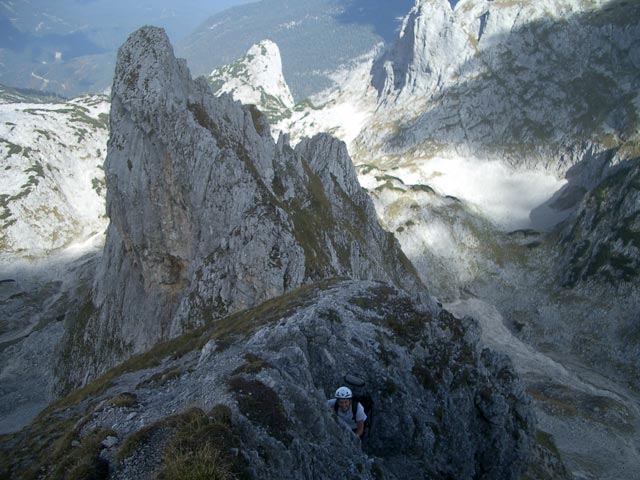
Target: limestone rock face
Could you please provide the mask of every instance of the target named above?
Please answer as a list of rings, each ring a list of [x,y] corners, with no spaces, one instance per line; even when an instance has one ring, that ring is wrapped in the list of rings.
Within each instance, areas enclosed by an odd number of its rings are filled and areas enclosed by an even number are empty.
[[[474,54],[466,32],[461,24],[454,21],[452,9],[449,0],[418,1],[404,19],[399,37],[390,52],[378,61],[373,80],[385,102],[393,101],[415,101],[415,95],[433,94],[438,88],[442,88],[452,81],[455,74],[457,65],[464,63]],[[451,57],[451,52],[456,52],[454,62]]]
[[[269,40],[263,40],[249,49],[244,57],[229,65],[216,69],[210,74],[209,79],[215,94],[229,93],[236,99],[243,103],[256,105],[271,120],[277,120],[291,114],[290,110],[294,107],[294,100],[282,72],[282,61],[279,48],[275,43]]]
[[[597,153],[637,142],[638,68],[640,64],[640,7],[620,1],[575,2],[571,0],[495,2],[480,0],[453,2],[442,0],[418,0],[405,21],[396,45],[373,66],[373,78],[382,108],[370,127],[363,130],[357,145],[373,159],[388,156],[407,162],[449,152],[480,158],[501,158],[518,167],[541,168],[562,175],[574,165]]]
[[[71,375],[70,384],[78,383],[130,355],[203,322],[251,306],[309,282],[334,276],[391,281],[414,294],[425,289],[393,238],[377,225],[374,208],[360,187],[343,143],[322,134],[292,150],[284,136],[275,144],[264,117],[254,108],[242,106],[226,95],[215,97],[204,79],[192,80],[184,61],[176,59],[164,31],[149,27],[134,32],[120,50],[112,92],[111,129],[105,171],[107,187],[107,213],[111,219],[101,265],[97,272],[92,299],[83,316],[71,321],[63,357],[73,364],[60,369],[80,373]]]
[[[531,402],[507,357],[479,348],[479,328],[471,318],[458,319],[436,307],[416,304],[410,296],[385,282],[329,280],[306,286],[202,328],[194,335],[189,333],[130,361],[110,375],[108,383],[100,379],[83,394],[48,411],[41,423],[83,446],[92,438],[107,439],[95,460],[111,478],[158,478],[183,444],[196,456],[205,447],[213,450],[225,466],[241,478],[281,479],[356,478],[368,479],[445,478],[519,479],[527,464],[536,433]],[[359,375],[374,402],[370,430],[361,443],[325,404],[348,373]],[[39,457],[41,448],[21,448],[23,444],[38,445],[48,440],[35,423],[13,439],[12,478],[18,478],[28,467],[51,471],[75,450]],[[209,466],[210,455],[199,459],[200,468]],[[190,471],[194,464],[182,463],[182,468]]]
[[[595,279],[606,281],[614,285],[635,281],[640,273],[639,255],[640,251],[640,161],[637,159],[621,167],[614,173],[602,180],[599,185],[585,197],[572,222],[564,231],[561,244],[565,254],[559,270],[564,286],[572,286]]]
[[[104,217],[104,175],[102,170],[106,149],[109,103],[107,97],[102,95],[86,96],[63,102],[39,103],[39,97],[16,98],[0,86],[0,167],[3,173],[0,182],[0,269],[8,273],[21,259],[37,260],[104,231],[107,223]]]

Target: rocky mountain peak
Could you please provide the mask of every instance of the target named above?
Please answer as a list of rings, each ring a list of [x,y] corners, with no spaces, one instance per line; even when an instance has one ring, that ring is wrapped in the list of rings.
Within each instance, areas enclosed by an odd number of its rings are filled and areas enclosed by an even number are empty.
[[[289,114],[289,110],[293,108],[295,102],[283,75],[282,68],[282,60],[278,46],[272,40],[264,40],[250,47],[244,56],[233,63],[216,69],[210,74],[209,79],[213,89],[217,94],[229,93],[236,99],[248,104],[255,104],[266,115],[273,120],[277,120]]]
[[[130,355],[192,327],[254,305],[307,283],[334,276],[389,281],[414,294],[425,290],[414,269],[399,248],[396,240],[378,225],[372,202],[360,187],[343,143],[322,134],[291,149],[285,136],[274,144],[265,118],[254,107],[245,107],[225,95],[214,97],[204,79],[192,80],[184,62],[176,59],[164,31],[147,26],[133,33],[120,50],[113,88],[109,149],[105,164],[107,211],[111,221],[91,300],[81,316],[69,320],[67,348],[60,370],[65,377],[71,371],[70,385],[76,384]],[[95,332],[89,341],[83,332]]]
[[[389,53],[381,58],[374,69],[373,83],[377,87],[383,102],[387,102],[401,94],[407,99],[415,94],[433,94],[440,89],[456,75],[458,66],[466,62],[473,53],[467,33],[455,19],[452,4],[447,0],[418,0],[404,19],[398,39]]]

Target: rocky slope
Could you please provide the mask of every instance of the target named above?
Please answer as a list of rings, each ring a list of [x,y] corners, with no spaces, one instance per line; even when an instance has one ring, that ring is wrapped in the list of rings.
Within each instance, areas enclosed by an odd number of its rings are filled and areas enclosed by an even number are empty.
[[[588,194],[575,215],[575,219],[564,231],[560,241],[564,248],[563,260],[558,269],[564,286],[574,286],[594,278],[615,285],[623,283],[635,282],[640,274],[640,267],[638,263],[640,243],[640,184],[638,173],[640,166],[639,158],[635,158],[634,161],[624,164],[614,173],[607,177]]]
[[[96,253],[101,248],[107,223],[104,206],[105,186],[103,164],[107,148],[109,100],[103,96],[86,96],[69,101],[28,91],[0,87],[0,163],[3,175],[0,179],[0,359],[0,380],[3,399],[0,408],[0,432],[12,431],[22,426],[53,399],[51,394],[53,374],[51,359],[63,332],[61,320],[77,299],[86,295],[81,285],[92,280],[83,267],[89,260],[84,256],[89,252]]]
[[[203,322],[259,303],[310,282],[337,276],[388,281],[417,294],[425,289],[393,237],[378,226],[372,202],[359,185],[344,144],[324,134],[304,141],[293,150],[283,136],[274,144],[265,118],[254,108],[243,107],[226,96],[214,97],[204,79],[192,81],[184,62],[177,60],[163,31],[147,27],[134,33],[120,50],[112,94],[111,127],[105,170],[107,186],[107,210],[110,220],[102,263],[98,270],[90,302],[69,318],[59,371],[62,385],[75,386],[131,355]]]
[[[532,371],[528,357],[538,354],[526,348],[517,367],[527,381],[545,430],[552,433],[573,474],[580,478],[626,478],[638,460],[638,343],[637,238],[638,93],[638,6],[628,2],[548,2],[418,1],[404,22],[398,43],[377,62],[372,71],[378,105],[373,109],[367,88],[358,89],[356,96],[333,97],[327,106],[353,112],[355,105],[369,105],[358,126],[360,136],[348,144],[362,183],[369,191],[384,227],[394,233],[432,292],[445,301],[461,303],[456,311],[482,317],[483,328],[495,334],[494,321],[504,322],[511,334],[549,356]],[[490,345],[511,354],[515,337],[504,334]],[[615,419],[604,426],[588,405],[598,405],[606,418]],[[307,121],[296,124],[301,132],[322,128]],[[490,314],[473,298],[479,298],[499,309]],[[344,125],[332,125],[332,130],[346,138]],[[321,118],[324,112],[309,110],[309,118]]]
[[[640,413],[637,408],[637,232],[637,84],[637,7],[629,2],[433,2],[419,1],[405,22],[400,43],[374,68],[375,95],[365,85],[345,90],[304,120],[294,139],[324,127],[314,121],[333,109],[332,131],[353,139],[354,125],[365,125],[362,136],[348,148],[360,163],[358,171],[374,202],[385,228],[394,231],[424,282],[461,317],[470,313],[481,322],[481,344],[510,355],[531,396],[539,420],[538,445],[548,448],[535,451],[535,468],[524,478],[634,478],[639,456]],[[125,468],[139,469],[145,453],[163,443],[176,424],[171,419],[151,429],[154,440]],[[439,51],[421,51],[438,45],[450,48],[448,58],[462,58],[480,74],[475,79],[449,69]],[[89,319],[97,313],[85,290],[67,321]],[[198,313],[196,322],[207,322],[213,309],[192,295],[184,308]],[[331,151],[332,139],[319,137],[296,148],[296,154],[314,158],[311,143]],[[160,285],[171,290],[172,262],[160,270]],[[356,103],[367,107],[357,122],[343,112],[354,112]],[[178,373],[153,366],[158,380]],[[90,345],[77,341],[83,330],[66,330],[75,345]],[[250,120],[245,110],[243,122],[258,131],[255,111]],[[571,475],[552,453],[554,440]],[[549,229],[564,218],[566,222],[548,234],[531,228]],[[566,56],[560,46],[571,52],[585,48],[584,55]],[[144,131],[161,130],[150,121],[139,128]],[[476,41],[482,47],[469,56],[466,49]],[[148,253],[137,246],[139,265]],[[341,196],[339,189],[327,191],[327,197]],[[108,462],[114,449],[109,446],[103,455]],[[570,38],[580,38],[580,46],[571,46]],[[273,199],[281,194],[272,181]],[[319,176],[333,180],[330,170]],[[539,94],[529,97],[522,87]],[[469,34],[465,44],[459,30]],[[227,99],[220,102],[233,112]],[[149,165],[144,174],[158,170]],[[386,468],[387,476],[399,470]],[[368,472],[375,472],[378,458]],[[161,179],[156,184],[173,185]]]
[[[156,478],[162,474],[180,478],[199,471],[208,478],[230,472],[241,478],[464,478],[517,479],[524,470],[532,447],[535,426],[528,399],[507,358],[477,347],[479,331],[471,319],[459,321],[444,311],[414,304],[410,296],[383,282],[331,281],[304,287],[255,307],[215,321],[132,359],[80,391],[47,409],[31,426],[2,443],[2,469],[12,479],[35,472],[50,478]],[[376,402],[371,432],[362,444],[333,417],[325,402],[348,372],[357,372],[366,382]]]
[[[208,475],[230,471],[245,478],[380,478],[405,478],[408,473],[441,477],[517,478],[527,467],[535,439],[535,423],[527,397],[507,358],[478,347],[479,329],[469,317],[458,321],[434,302],[394,239],[377,224],[374,205],[359,184],[344,143],[324,134],[302,140],[294,150],[283,136],[274,144],[267,122],[257,110],[232,101],[228,95],[214,97],[203,78],[193,82],[183,61],[176,60],[164,31],[148,26],[133,33],[121,50],[113,89],[109,149],[105,166],[109,223],[103,256],[81,266],[72,305],[67,308],[56,373],[62,387],[86,382],[87,386],[54,405],[22,432],[2,438],[2,475],[18,478],[34,474],[55,478],[152,478],[210,467]],[[373,434],[360,449],[354,436],[333,419],[324,402],[348,371],[355,371],[370,384],[376,403]],[[137,352],[142,352],[93,382],[89,379]]]
[[[436,292],[452,299],[466,290],[494,300],[514,317],[518,311],[543,310],[547,313],[534,315],[547,329],[555,323],[583,340],[571,340],[573,354],[611,375],[624,364],[624,376],[639,369],[636,336],[627,334],[635,328],[636,297],[637,185],[633,177],[638,165],[637,46],[640,38],[638,5],[625,2],[464,2],[418,1],[406,19],[398,42],[373,69],[373,81],[380,83],[380,113],[387,127],[396,122],[395,130],[376,129],[380,122],[369,123],[353,147],[379,145],[382,149],[353,154],[355,158],[372,162],[360,168],[376,177],[368,183],[385,224],[397,232],[404,249],[422,273],[448,265],[447,281],[432,284]],[[527,174],[528,182],[501,200],[514,210],[537,182],[532,174],[546,171],[564,177],[564,184],[548,190],[548,197],[526,207],[529,223],[502,222],[489,209],[494,205],[473,196],[473,177],[488,190],[506,188],[482,174],[482,169],[494,169],[495,162],[509,163],[504,185],[521,184],[517,177]],[[614,315],[607,315],[606,326],[596,327],[603,312],[597,303],[608,305]],[[466,174],[451,167],[466,153]],[[530,229],[549,230],[562,219],[566,222],[546,237]],[[454,181],[441,181],[450,171],[462,174]],[[454,69],[447,59],[454,57],[459,64]],[[453,191],[463,202],[446,197]],[[556,342],[545,335],[540,343]],[[520,230],[508,236],[499,231]],[[594,330],[605,334],[597,341]],[[541,295],[531,295],[532,286]]]
[[[266,115],[270,123],[276,122],[282,118],[290,116],[294,105],[294,100],[282,73],[282,62],[278,45],[268,40],[264,40],[250,48],[245,56],[230,65],[224,66],[214,70],[209,77],[214,94],[230,93],[234,99],[246,104],[256,105],[262,113]]]
[[[403,157],[403,162],[424,160],[448,150],[481,158],[497,157],[514,165],[544,168],[562,175],[578,162],[589,160],[595,153],[624,145],[637,136],[638,125],[637,106],[640,28],[638,24],[639,8],[633,1],[587,2],[564,0],[537,2],[505,2],[427,0],[418,2],[406,18],[399,38],[393,49],[379,60],[373,71],[374,84],[378,87],[382,110],[377,129],[368,128],[360,142],[372,158]]]
[[[638,90],[638,5],[627,2],[472,2],[418,1],[406,20],[398,43],[373,69],[373,83],[378,87],[380,106],[376,117],[352,145],[351,153],[360,165],[361,181],[370,190],[384,225],[393,231],[420,274],[441,279],[429,284],[435,294],[452,302],[448,307],[479,319],[491,347],[510,354],[532,393],[541,429],[552,434],[570,471],[578,478],[635,478],[634,466],[638,461],[638,336],[637,242]],[[515,222],[494,211],[496,197],[512,214],[522,208],[524,221]],[[553,176],[564,184],[542,181],[541,175]],[[536,188],[547,197],[526,199]],[[515,348],[518,339],[535,348]]]
[[[104,200],[105,186],[102,166],[106,153],[109,100],[103,96],[87,96],[68,101],[51,102],[52,98],[44,98],[41,103],[34,103],[35,97],[20,97],[17,92],[4,89],[2,93],[3,101],[0,105],[0,158],[3,174],[0,184],[0,219],[2,226],[0,233],[0,261],[7,266],[20,258],[40,258],[80,240],[104,231],[107,222],[104,213]]]

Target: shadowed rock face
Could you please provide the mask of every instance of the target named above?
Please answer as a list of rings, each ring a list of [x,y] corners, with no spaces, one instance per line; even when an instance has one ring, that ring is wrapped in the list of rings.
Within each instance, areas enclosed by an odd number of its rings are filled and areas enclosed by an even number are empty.
[[[87,469],[100,466],[112,478],[157,478],[179,448],[190,448],[194,453],[205,447],[218,451],[223,463],[240,478],[278,479],[359,478],[365,479],[446,478],[518,479],[528,461],[536,430],[530,402],[507,357],[478,347],[479,329],[471,319],[458,320],[447,312],[416,304],[410,296],[387,283],[368,281],[327,281],[308,285],[255,307],[216,321],[128,361],[108,376],[48,410],[39,420],[19,434],[12,443],[10,471],[15,479],[30,468],[50,472],[71,461],[78,451],[89,449],[89,439],[97,437],[100,456],[87,454]],[[375,402],[371,430],[362,445],[325,404],[347,373],[358,373]],[[83,449],[49,441],[45,430],[58,432],[68,443],[81,442]],[[56,455],[43,453],[59,444]],[[190,473],[195,464],[181,465]],[[209,457],[199,457],[201,467]]]
[[[412,267],[398,247],[395,239],[378,226],[373,206],[358,183],[344,144],[324,134],[304,141],[294,151],[283,136],[274,144],[266,120],[255,108],[242,106],[226,96],[213,97],[204,79],[192,80],[184,61],[176,59],[164,31],[149,27],[134,32],[120,50],[113,86],[109,148],[105,168],[107,187],[107,212],[111,220],[101,265],[97,272],[90,304],[69,323],[60,372],[73,386],[127,357],[203,322],[251,306],[307,283],[334,276],[389,281],[411,293],[426,292]]]
[[[468,156],[500,158],[518,167],[541,168],[563,175],[574,165],[586,160],[589,167],[584,174],[585,188],[593,188],[588,177],[601,167],[596,158],[602,152],[631,143],[637,144],[638,118],[633,105],[637,103],[640,29],[640,7],[632,2],[599,0],[587,3],[562,0],[531,2],[495,2],[473,1],[455,4],[446,0],[416,0],[393,47],[376,61],[372,73],[381,106],[378,122],[387,125],[387,130],[365,128],[358,143],[374,159],[387,155],[405,157],[418,150],[437,153],[449,150]]]
[[[640,248],[639,222],[640,198],[640,162],[636,159],[617,169],[616,173],[607,177],[587,195],[577,211],[574,220],[563,232],[560,246],[564,248],[562,262],[557,270],[563,285],[570,286],[593,279],[603,280],[613,285],[636,281],[640,271],[638,252]]]

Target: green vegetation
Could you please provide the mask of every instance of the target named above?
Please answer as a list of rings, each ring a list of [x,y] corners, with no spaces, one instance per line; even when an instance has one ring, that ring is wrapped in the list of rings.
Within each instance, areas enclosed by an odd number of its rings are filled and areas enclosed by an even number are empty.
[[[26,173],[33,173],[38,177],[44,178],[45,177],[44,172],[44,170],[41,163],[37,162],[31,166],[24,171]],[[30,178],[32,177],[31,175]]]
[[[303,161],[303,166],[308,179],[307,188],[309,195],[308,203],[297,197],[290,200],[286,206],[294,225],[293,233],[298,243],[303,249],[305,253],[305,264],[306,276],[313,279],[317,279],[327,276],[328,270],[332,263],[327,247],[325,233],[333,228],[336,222],[332,214],[331,202],[327,199],[321,179],[312,171],[307,162]],[[344,265],[347,255],[343,250],[338,252],[342,264]]]
[[[325,104],[319,105],[317,106],[313,104],[311,100],[307,99],[303,99],[294,106],[293,110],[297,112],[300,112],[308,109],[311,110],[321,110],[327,105]]]
[[[230,480],[236,478],[231,472],[230,468],[220,451],[213,448],[209,442],[204,444],[195,446],[191,449],[177,449],[173,450],[166,455],[159,478],[165,480]]]
[[[388,175],[375,176],[377,181],[385,181],[376,187],[375,191],[379,192],[385,189],[398,191],[401,192],[405,192],[406,188],[403,181],[399,178],[394,176]]]
[[[89,132],[87,129],[83,128],[75,128],[75,133],[77,137],[77,143],[81,143],[85,141],[86,137]]]
[[[311,303],[318,290],[334,284],[338,279],[330,279],[314,285],[304,286],[294,291],[267,301],[255,308],[235,313],[222,319],[217,319],[210,317],[208,322],[212,325],[207,331],[206,341],[202,345],[210,339],[214,339],[220,349],[245,339],[260,328],[276,322],[294,311]]]
[[[167,382],[180,376],[185,372],[177,368],[170,368],[162,372],[158,372],[152,375],[151,377],[137,385],[136,389],[141,388],[147,388],[151,386],[155,387],[159,387],[164,386]]]
[[[39,184],[40,178],[45,178],[44,170],[42,165],[40,162],[36,162],[26,169],[23,172],[28,175],[28,179],[26,183],[21,186],[21,192],[11,196],[7,194],[0,194],[0,207],[3,211],[0,211],[0,220],[5,220],[12,216],[11,210],[9,207],[10,203],[20,200],[27,197],[31,193],[33,188]],[[14,220],[10,222],[6,222],[3,226],[4,230],[7,228],[16,221]],[[28,152],[31,149],[23,149],[22,153]],[[43,207],[43,211],[45,211],[47,207]],[[57,208],[50,211],[54,211],[57,212]]]
[[[244,355],[246,363],[236,369],[231,375],[248,374],[255,374],[266,368],[270,368],[271,366],[268,361],[263,360],[255,355],[250,353]]]
[[[13,199],[13,197],[12,197],[7,194],[0,194],[0,207],[2,210],[0,214],[0,220],[4,220],[8,218],[12,215],[10,210],[9,207],[9,201]]]
[[[266,385],[259,381],[255,380],[248,380],[241,376],[235,376],[230,378],[227,382],[231,390],[235,395],[238,402],[238,406],[240,410],[250,421],[263,427],[270,435],[288,446],[290,445],[293,439],[288,430],[290,424],[283,406],[276,392]]]
[[[51,136],[51,132],[41,129],[35,129],[35,131],[41,135],[46,138],[46,140],[50,141],[52,137]]]
[[[259,107],[264,115],[268,118],[269,122],[275,123],[283,119],[291,117],[292,113],[290,109],[283,103],[281,99],[265,92],[261,90],[261,95]]]
[[[90,111],[88,108],[79,105],[67,104],[62,108],[55,109],[41,108],[33,108],[25,109],[24,112],[34,115],[41,115],[55,113],[70,115],[70,122],[75,123],[79,123],[90,127],[94,130],[101,129],[109,129],[109,115],[105,113],[99,114],[97,119],[89,115]]]
[[[358,170],[359,171],[361,175],[366,175],[375,170],[380,170],[377,166],[369,164],[361,164],[356,166],[356,170]]]
[[[424,340],[425,327],[431,320],[430,314],[417,313],[409,297],[399,297],[396,302],[391,302],[391,297],[396,295],[397,291],[392,287],[385,285],[378,285],[368,289],[367,294],[359,297],[355,297],[350,301],[354,306],[375,313],[378,319],[373,322],[391,331],[396,341],[402,345],[411,346]]]
[[[136,454],[142,446],[153,442],[162,445],[161,439],[168,435],[172,438],[163,449],[161,466],[157,478],[165,480],[195,480],[248,478],[246,471],[246,464],[241,457],[233,454],[240,446],[239,438],[233,428],[231,411],[226,405],[217,405],[208,414],[198,408],[191,408],[180,414],[163,419],[140,430],[127,438],[118,452],[116,460],[120,462]]]
[[[81,432],[83,423],[61,417],[52,417],[38,426],[38,437],[18,445],[10,454],[3,449],[0,453],[0,478],[14,478],[16,473],[21,474],[16,478],[31,479],[42,478],[43,472],[48,479],[61,480],[106,479],[108,474],[107,463],[98,456],[102,448],[101,443],[106,437],[116,435],[110,430],[95,430],[83,435]],[[11,436],[5,436],[1,439],[3,444]]]
[[[137,396],[134,394],[129,392],[125,392],[112,398],[109,403],[112,407],[119,408],[134,408],[137,404]]]
[[[96,130],[102,129],[107,130],[109,127],[109,115],[105,113],[100,113],[97,118],[92,117],[88,114],[89,110],[85,108],[79,106],[73,109],[71,117],[71,121],[81,123],[89,126]]]
[[[198,408],[192,408],[180,415],[169,419],[169,423],[175,428],[176,432],[171,442],[165,450],[162,465],[158,478],[164,480],[198,480],[248,478],[245,461],[241,457],[233,454],[240,446],[239,437],[234,433],[231,417],[231,410],[226,406],[218,404],[208,415]]]
[[[74,431],[72,435],[67,434],[61,439],[54,450],[54,457],[51,459],[53,466],[51,474],[46,478],[72,480],[99,479],[108,477],[108,466],[106,460],[101,459],[99,455],[102,448],[101,443],[106,437],[115,435],[112,430],[96,430],[81,438]],[[75,446],[73,441],[80,442],[80,446]]]
[[[79,419],[82,412],[75,408],[47,409],[47,413],[39,415],[33,423],[24,431],[0,437],[0,478],[14,478],[37,479],[44,473],[46,478],[59,479],[107,479],[108,465],[98,456],[103,447],[101,443],[107,436],[117,436],[112,430],[100,430],[86,431],[87,421],[94,416],[91,409],[85,411],[84,418]],[[238,436],[234,433],[230,408],[220,404],[207,414],[195,407],[179,415],[165,418],[128,436],[119,449],[115,460],[120,462],[133,455],[143,446],[153,442],[162,449],[161,456],[162,462],[159,478],[171,479],[184,478],[246,478],[244,459],[234,453],[240,446]],[[126,392],[111,399],[108,404],[117,408],[131,408],[137,405],[136,395]],[[217,471],[231,476],[216,477],[193,476],[193,472],[205,472],[212,476]],[[194,460],[198,463],[198,468],[194,469]]]
[[[97,195],[101,196],[103,191],[107,192],[106,191],[106,183],[104,179],[94,178],[92,180],[92,187],[96,193]]]
[[[0,138],[0,144],[5,144],[8,149],[6,156],[6,158],[16,154],[20,154],[24,148],[7,140],[2,138]]]
[[[436,194],[435,190],[431,187],[427,185],[423,185],[419,184],[421,185],[411,185],[409,186],[409,190],[413,192],[423,192],[427,193],[431,195],[435,195]]]

